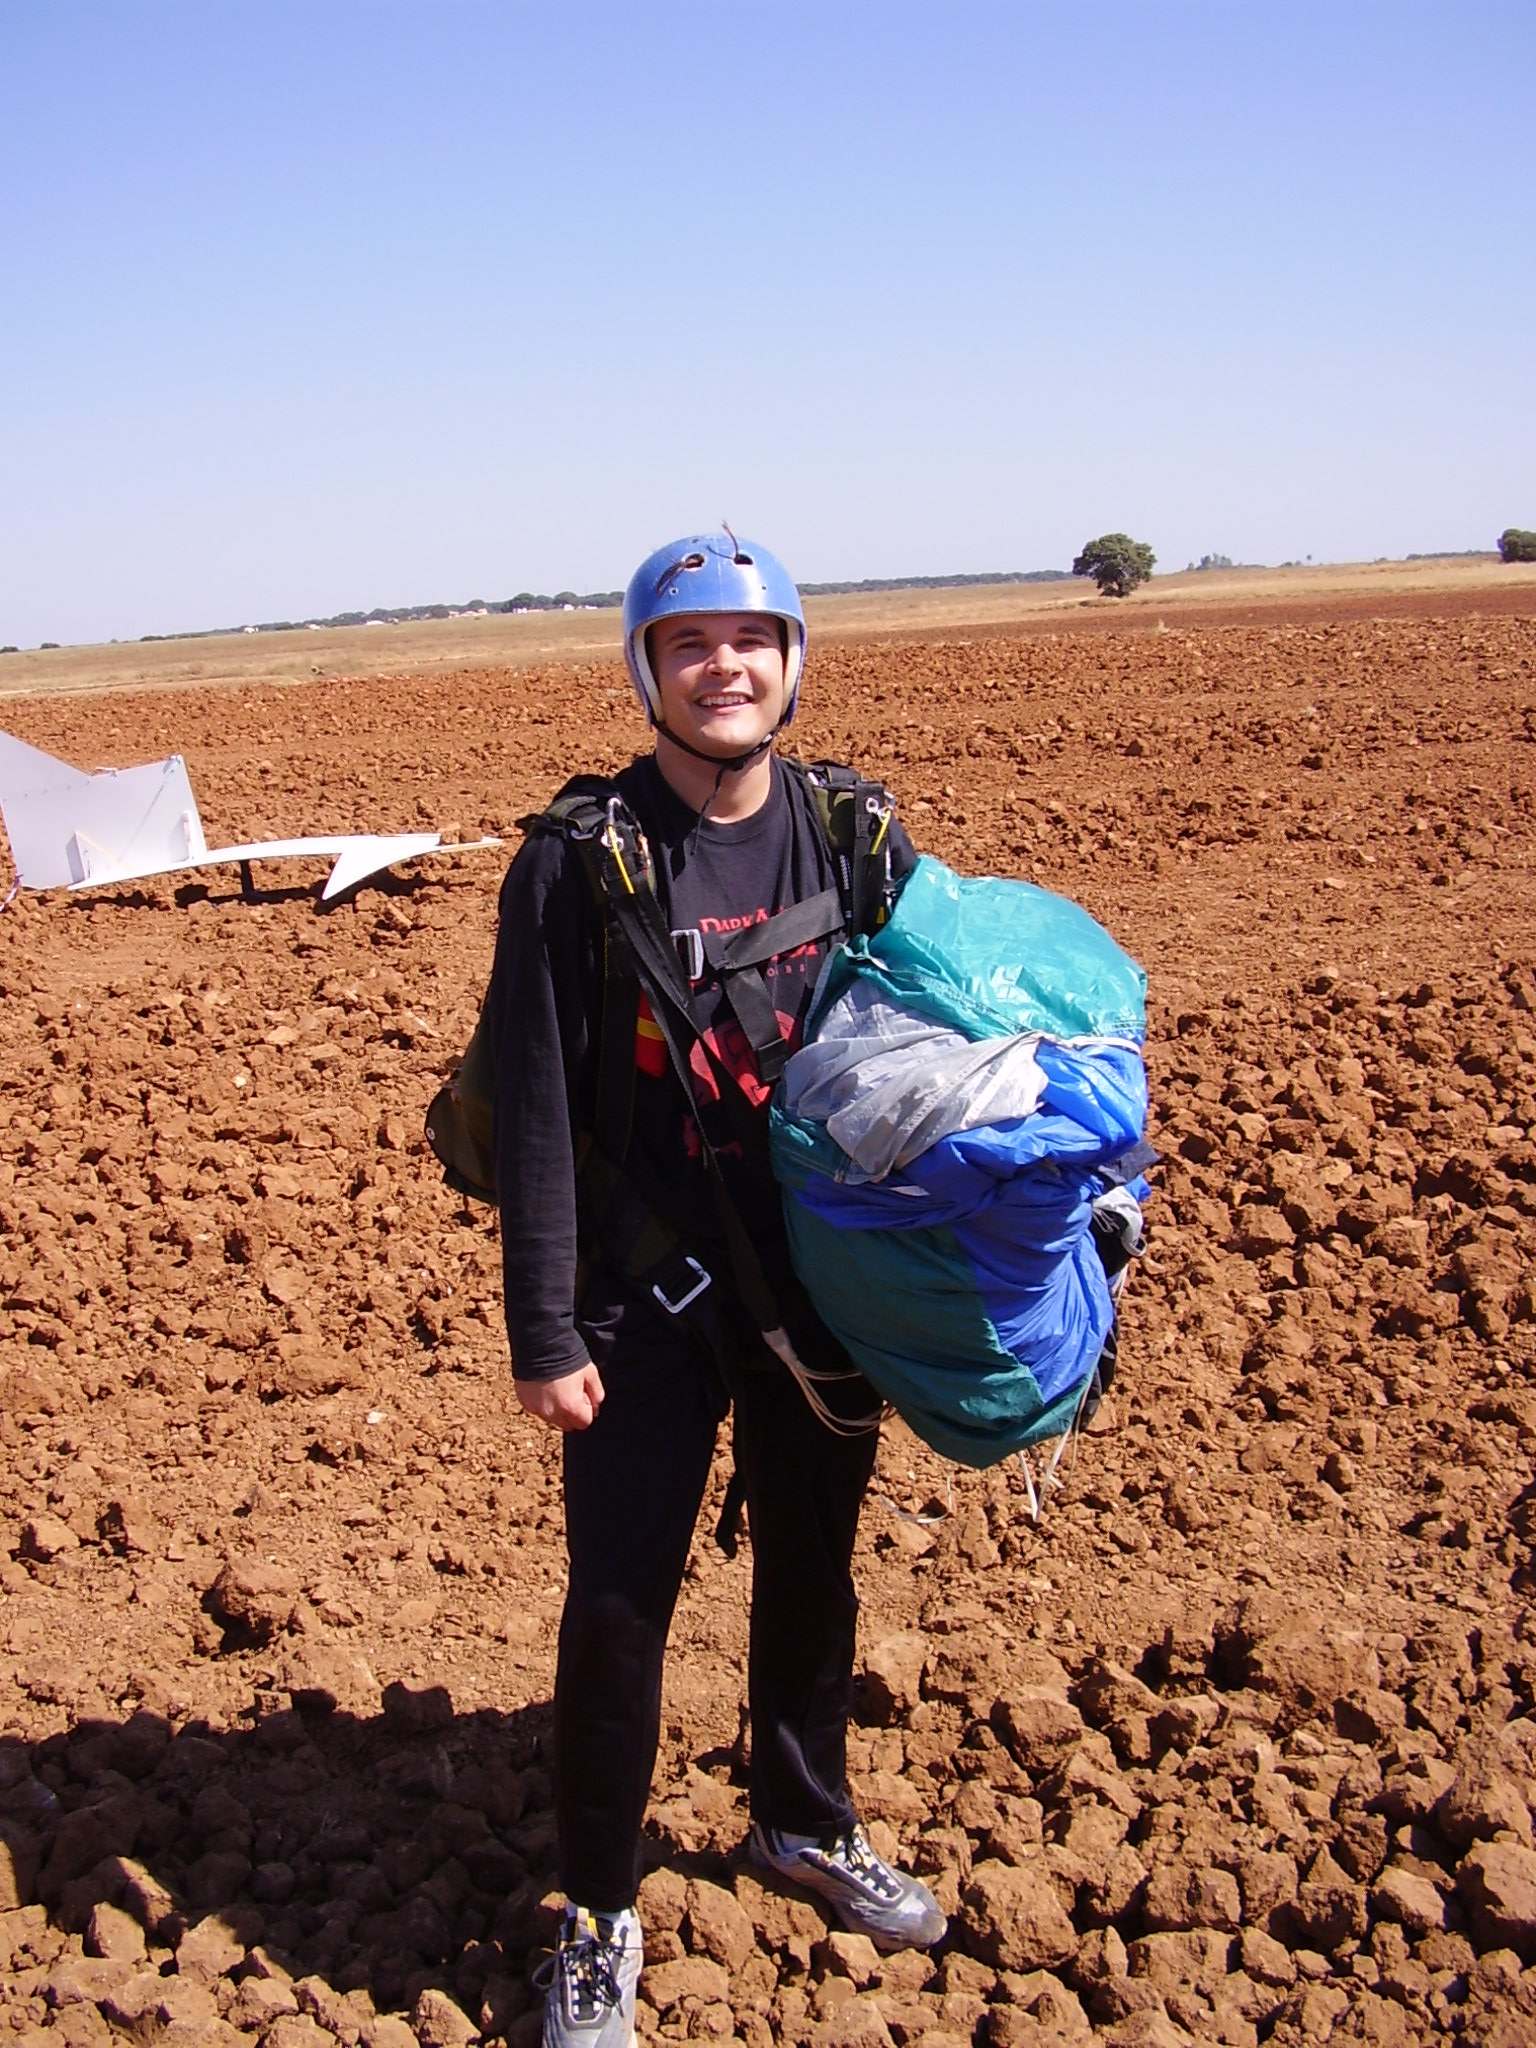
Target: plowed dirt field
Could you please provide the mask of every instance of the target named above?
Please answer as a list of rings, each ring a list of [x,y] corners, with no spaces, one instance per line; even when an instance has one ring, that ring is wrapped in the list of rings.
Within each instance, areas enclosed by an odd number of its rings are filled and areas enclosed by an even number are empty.
[[[1152,1243],[1127,1292],[1121,1380],[1037,1527],[1016,1468],[954,1474],[892,1426],[860,1537],[864,1656],[855,1791],[880,1840],[927,1874],[954,1918],[940,1953],[884,1959],[740,1868],[746,1555],[728,1563],[701,1530],[675,1630],[646,1887],[645,2038],[828,2044],[1528,2042],[1536,2038],[1536,1483],[1536,618],[1434,606],[1377,617],[1274,611],[1259,621],[824,643],[814,651],[798,750],[857,760],[895,788],[914,839],[964,869],[1026,875],[1083,900],[1149,968],[1158,1181]],[[504,1352],[494,1228],[445,1190],[419,1139],[425,1103],[470,1031],[490,954],[500,856],[427,864],[317,916],[312,871],[268,867],[250,904],[232,876],[13,903],[0,925],[0,2016],[21,2041],[316,2044],[536,2040],[526,1969],[549,1932],[548,1697],[562,1574],[556,1444],[516,1411]],[[403,675],[353,683],[9,701],[10,731],[93,767],[185,752],[210,832],[231,839],[359,826],[507,833],[576,767],[617,767],[640,740],[621,670],[609,664]]]

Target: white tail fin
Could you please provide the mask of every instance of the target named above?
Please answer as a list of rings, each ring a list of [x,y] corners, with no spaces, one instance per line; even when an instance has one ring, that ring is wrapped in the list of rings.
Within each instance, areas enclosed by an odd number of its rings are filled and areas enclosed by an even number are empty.
[[[127,769],[86,773],[6,734],[0,734],[0,803],[20,884],[37,889],[140,878],[197,861],[206,851],[203,829],[181,756]]]

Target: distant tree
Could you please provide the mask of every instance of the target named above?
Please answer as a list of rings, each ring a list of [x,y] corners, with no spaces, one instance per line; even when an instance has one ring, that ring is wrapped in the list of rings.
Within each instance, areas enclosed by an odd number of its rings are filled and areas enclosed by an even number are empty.
[[[575,607],[579,602],[576,592],[569,590],[563,590],[556,593],[551,601],[554,607]]]
[[[1208,553],[1192,566],[1198,571],[1209,571],[1229,569],[1234,566],[1232,559],[1224,554],[1216,553]]]
[[[1073,576],[1092,576],[1102,595],[1123,597],[1150,577],[1156,559],[1149,545],[1132,539],[1126,533],[1116,532],[1103,535],[1087,543],[1072,564]]]
[[[1499,536],[1498,547],[1501,560],[1508,563],[1536,562],[1536,531],[1518,529],[1512,527],[1507,529]]]
[[[14,644],[8,644],[0,647],[0,654],[7,654],[18,653],[20,650],[18,646]]]
[[[57,650],[61,643],[43,641],[39,645],[40,650]]]

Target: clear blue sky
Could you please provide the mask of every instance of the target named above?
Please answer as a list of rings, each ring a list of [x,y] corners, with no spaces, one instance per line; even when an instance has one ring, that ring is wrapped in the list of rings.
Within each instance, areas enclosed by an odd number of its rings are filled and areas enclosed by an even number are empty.
[[[75,641],[392,604],[618,586],[651,545],[727,515],[808,580],[1066,565],[1088,536],[1124,527],[1173,568],[1208,550],[1260,562],[1489,545],[1504,524],[1536,525],[1536,279],[1528,198],[1536,100],[1536,19],[1528,2],[1028,5],[489,5],[480,0],[7,0],[0,8],[0,642]]]

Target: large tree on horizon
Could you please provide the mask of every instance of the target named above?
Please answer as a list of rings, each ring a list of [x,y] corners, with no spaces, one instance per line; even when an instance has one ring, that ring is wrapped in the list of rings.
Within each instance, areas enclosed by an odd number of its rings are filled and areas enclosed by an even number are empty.
[[[1087,542],[1071,566],[1073,576],[1093,576],[1102,595],[1124,597],[1133,589],[1150,578],[1156,558],[1149,544],[1134,540],[1124,532],[1112,532]]]

